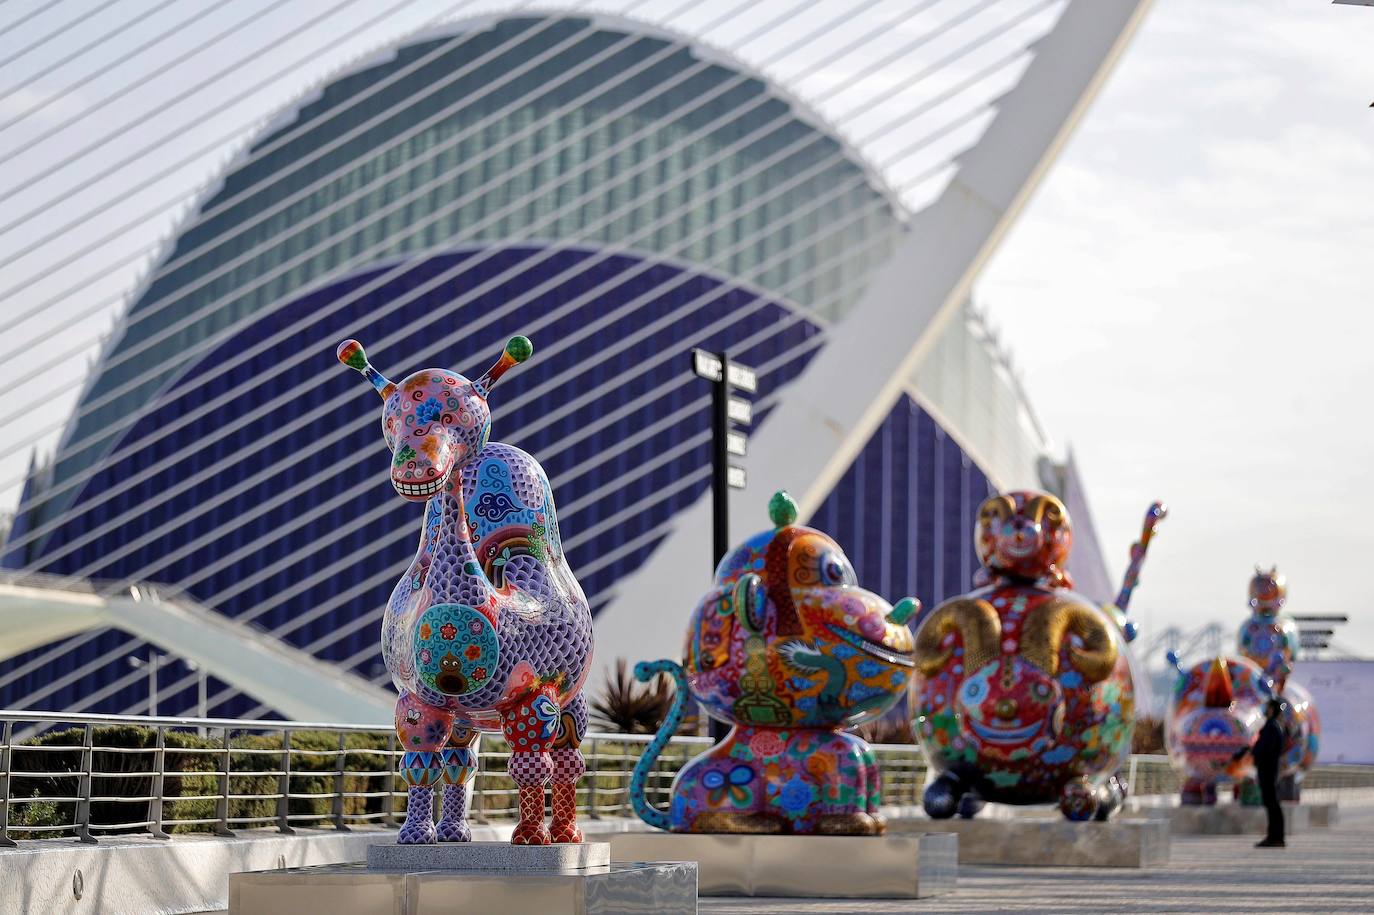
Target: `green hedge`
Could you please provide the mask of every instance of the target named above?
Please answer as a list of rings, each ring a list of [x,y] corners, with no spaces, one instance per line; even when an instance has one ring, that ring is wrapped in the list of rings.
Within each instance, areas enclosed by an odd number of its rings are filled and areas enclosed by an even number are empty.
[[[202,753],[195,750],[222,750],[220,743],[189,732],[169,731],[166,735],[164,772],[173,773],[164,777],[164,821],[215,818],[217,805],[214,799],[184,799],[218,794],[220,753]],[[77,795],[84,729],[74,728],[42,735],[13,748],[11,771],[73,773],[49,776],[14,776],[11,781],[12,798]],[[92,778],[92,796],[143,798],[151,793],[156,735],[152,729],[127,725],[94,728],[94,746],[148,750],[140,754],[93,750],[92,771],[119,776]],[[339,738],[337,732],[294,732],[290,743],[295,751],[319,751],[317,755],[292,754],[290,794],[322,796],[291,798],[288,809],[291,815],[318,815],[322,822],[330,816]],[[279,768],[281,735],[269,734],[232,736],[230,762],[230,795],[274,795],[278,788],[278,776],[248,774]],[[379,776],[350,775],[344,778],[344,792],[375,792],[391,788],[393,766],[383,752],[388,742],[385,734],[349,733],[345,738],[346,770],[375,773]],[[39,838],[63,833],[28,830],[24,827],[72,824],[75,816],[75,802],[37,801],[13,805],[9,823],[16,838]],[[100,828],[149,819],[147,802],[92,802],[90,822],[98,834],[145,831],[146,827]],[[243,797],[230,801],[230,818],[251,817],[260,822],[239,825],[265,825],[276,818],[276,798]],[[345,798],[345,815],[380,813],[383,798]],[[168,832],[212,832],[215,824],[168,824]],[[71,749],[44,751],[24,747],[59,747]],[[298,825],[312,825],[312,820],[298,820]],[[253,750],[275,751],[268,753],[243,752]]]

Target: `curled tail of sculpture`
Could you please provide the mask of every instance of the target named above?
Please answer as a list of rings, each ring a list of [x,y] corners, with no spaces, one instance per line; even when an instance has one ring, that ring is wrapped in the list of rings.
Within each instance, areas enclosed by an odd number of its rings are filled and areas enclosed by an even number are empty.
[[[656,675],[666,673],[674,679],[675,695],[670,709],[654,738],[643,752],[633,771],[629,794],[632,806],[636,814],[649,825],[666,831],[672,829],[670,816],[651,805],[645,794],[647,779],[664,747],[680,725],[685,714],[689,692],[685,672],[681,664],[667,659],[651,662],[640,662],[636,664],[634,672],[636,678],[645,683]]]

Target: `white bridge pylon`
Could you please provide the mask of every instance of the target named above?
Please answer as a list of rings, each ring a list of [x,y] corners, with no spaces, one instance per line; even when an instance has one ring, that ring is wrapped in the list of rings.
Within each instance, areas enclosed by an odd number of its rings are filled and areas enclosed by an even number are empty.
[[[105,628],[117,629],[142,639],[188,661],[293,720],[372,725],[389,729],[395,701],[391,692],[257,630],[180,597],[171,600],[160,595],[155,587],[134,585],[116,594],[0,582],[0,660],[80,633]]]

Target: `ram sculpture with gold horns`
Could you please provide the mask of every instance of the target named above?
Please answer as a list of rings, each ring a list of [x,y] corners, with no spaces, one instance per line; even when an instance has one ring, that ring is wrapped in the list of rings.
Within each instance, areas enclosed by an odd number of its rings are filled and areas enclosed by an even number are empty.
[[[974,591],[942,602],[920,621],[916,634],[916,673],[913,686],[914,729],[936,776],[924,793],[924,808],[934,818],[975,815],[986,801],[1015,804],[1056,803],[1069,820],[1104,819],[1123,803],[1126,788],[1118,772],[1131,747],[1136,687],[1127,645],[1136,632],[1124,614],[1151,536],[1165,509],[1161,504],[1152,505],[1117,602],[1102,608],[1076,592],[1064,567],[1073,541],[1069,511],[1057,497],[1039,492],[1015,491],[990,497],[979,509],[974,543],[982,568]]]

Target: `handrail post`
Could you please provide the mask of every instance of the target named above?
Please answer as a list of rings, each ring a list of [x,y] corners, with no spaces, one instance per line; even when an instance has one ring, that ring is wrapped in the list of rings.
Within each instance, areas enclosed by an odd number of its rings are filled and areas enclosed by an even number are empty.
[[[163,827],[163,806],[165,763],[165,725],[157,725],[155,729],[156,737],[150,796],[149,817],[151,821],[150,832],[155,839],[170,839]]]
[[[395,825],[395,774],[397,769],[395,733],[388,734],[385,773],[383,777],[383,784],[385,791],[382,798],[382,825],[389,828]]]
[[[215,831],[216,835],[223,837],[232,837],[236,834],[229,826],[230,794],[231,748],[230,728],[226,726],[221,728],[222,744],[222,752],[220,760],[218,781],[219,787],[216,803],[216,814],[218,821]]]
[[[589,779],[587,783],[588,788],[587,799],[588,810],[586,815],[590,819],[599,819],[598,804],[597,776],[600,766],[600,760],[598,754],[598,739],[593,737],[590,742],[590,752],[584,755],[584,759],[588,764],[584,777]]]
[[[75,829],[78,840],[86,844],[97,844],[97,839],[90,833],[90,820],[92,784],[93,752],[93,725],[88,723],[84,727],[84,735],[81,756]]]
[[[337,763],[334,779],[334,795],[332,803],[332,817],[335,829],[339,831],[350,831],[344,820],[344,796],[346,761],[347,757],[346,740],[346,731],[339,731]]]
[[[294,830],[289,823],[289,804],[291,733],[290,729],[284,729],[282,733],[282,748],[280,758],[280,773],[278,777],[278,792],[277,811],[278,831],[282,834],[293,834]]]
[[[12,766],[12,758],[13,722],[6,720],[0,730],[0,764],[0,847],[17,847],[17,842],[8,837],[9,810],[10,804],[10,774]]]

